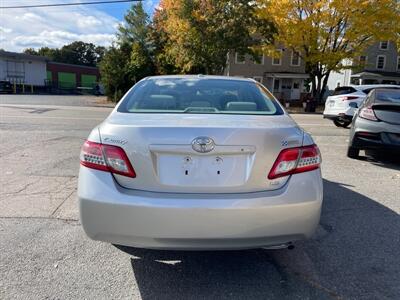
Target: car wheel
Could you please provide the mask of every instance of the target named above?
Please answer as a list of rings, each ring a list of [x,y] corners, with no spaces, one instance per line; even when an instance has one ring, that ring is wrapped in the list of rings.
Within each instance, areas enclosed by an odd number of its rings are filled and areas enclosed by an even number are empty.
[[[351,146],[349,146],[347,151],[347,155],[349,158],[356,159],[359,157],[359,152],[360,150]]]
[[[337,127],[341,127],[345,128],[349,126],[351,123],[350,121],[338,120],[337,119],[333,121],[334,123]]]
[[[351,124],[351,121],[343,121],[343,127],[346,128]]]

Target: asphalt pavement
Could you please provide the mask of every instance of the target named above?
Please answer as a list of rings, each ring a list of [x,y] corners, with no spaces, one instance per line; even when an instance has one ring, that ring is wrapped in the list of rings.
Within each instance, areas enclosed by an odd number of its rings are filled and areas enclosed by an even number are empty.
[[[349,129],[338,128],[320,115],[298,114],[292,116],[300,125],[312,134],[321,151],[323,159],[322,170],[324,181],[324,203],[320,225],[313,239],[296,243],[295,250],[264,250],[204,252],[152,251],[119,247],[87,239],[80,225],[76,195],[80,147],[92,128],[106,117],[112,108],[103,107],[96,97],[54,96],[0,96],[0,299],[333,299],[400,299],[400,216],[400,162],[387,156],[384,161],[366,157],[353,161],[345,156]]]

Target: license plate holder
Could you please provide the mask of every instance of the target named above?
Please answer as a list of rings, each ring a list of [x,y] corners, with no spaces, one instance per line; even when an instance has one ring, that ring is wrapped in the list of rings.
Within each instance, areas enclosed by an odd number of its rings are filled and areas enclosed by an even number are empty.
[[[179,154],[163,154],[158,157],[157,162],[158,176],[161,183],[166,185],[181,186],[201,186],[206,187],[225,186],[236,186],[243,185],[247,179],[248,175],[249,155],[245,154],[223,155],[195,155],[189,154],[185,155]]]

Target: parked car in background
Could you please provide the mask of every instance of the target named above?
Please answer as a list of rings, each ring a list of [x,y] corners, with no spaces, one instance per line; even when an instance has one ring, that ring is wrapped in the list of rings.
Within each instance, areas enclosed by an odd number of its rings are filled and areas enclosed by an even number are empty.
[[[391,151],[397,155],[400,153],[400,89],[373,89],[369,94],[356,113],[353,122],[350,133],[349,145],[347,155],[351,158],[358,158],[360,150]]]
[[[10,94],[14,91],[13,90],[11,83],[8,81],[0,81],[0,93],[6,93]]]
[[[377,84],[373,85],[353,85],[338,87],[334,90],[333,95],[327,97],[325,104],[325,108],[323,113],[323,117],[332,120],[336,126],[341,127],[346,127],[350,125],[352,121],[354,114],[356,110],[364,100],[370,91],[376,88],[396,88],[400,89],[400,86],[394,85],[390,85]]]
[[[320,152],[309,134],[302,130],[284,110],[268,90],[259,83],[251,79],[199,75],[195,76],[159,76],[146,78],[137,83],[123,98],[105,121],[93,130],[81,150],[78,194],[82,227],[90,238],[116,244],[143,248],[200,250],[205,249],[231,249],[291,247],[292,242],[310,237],[319,223],[323,192],[320,165],[321,161]]]

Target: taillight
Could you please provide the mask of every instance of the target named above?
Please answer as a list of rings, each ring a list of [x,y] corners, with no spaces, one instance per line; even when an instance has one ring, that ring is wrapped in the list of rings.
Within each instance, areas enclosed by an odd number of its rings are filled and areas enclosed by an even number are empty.
[[[126,154],[123,149],[117,146],[102,144],[94,142],[89,141],[85,141],[82,147],[80,155],[80,161],[83,166],[94,169],[111,172],[112,173],[134,178],[137,176]]]
[[[357,96],[344,96],[343,98],[342,96],[342,101],[353,100],[360,98]]]
[[[378,121],[377,117],[376,117],[374,112],[372,108],[370,107],[365,107],[360,110],[359,116],[362,118],[367,119],[373,121]]]
[[[273,179],[293,174],[305,172],[314,170],[320,167],[321,160],[321,156],[318,147],[315,145],[301,147],[285,149],[281,151],[271,170],[268,175],[268,179]]]

